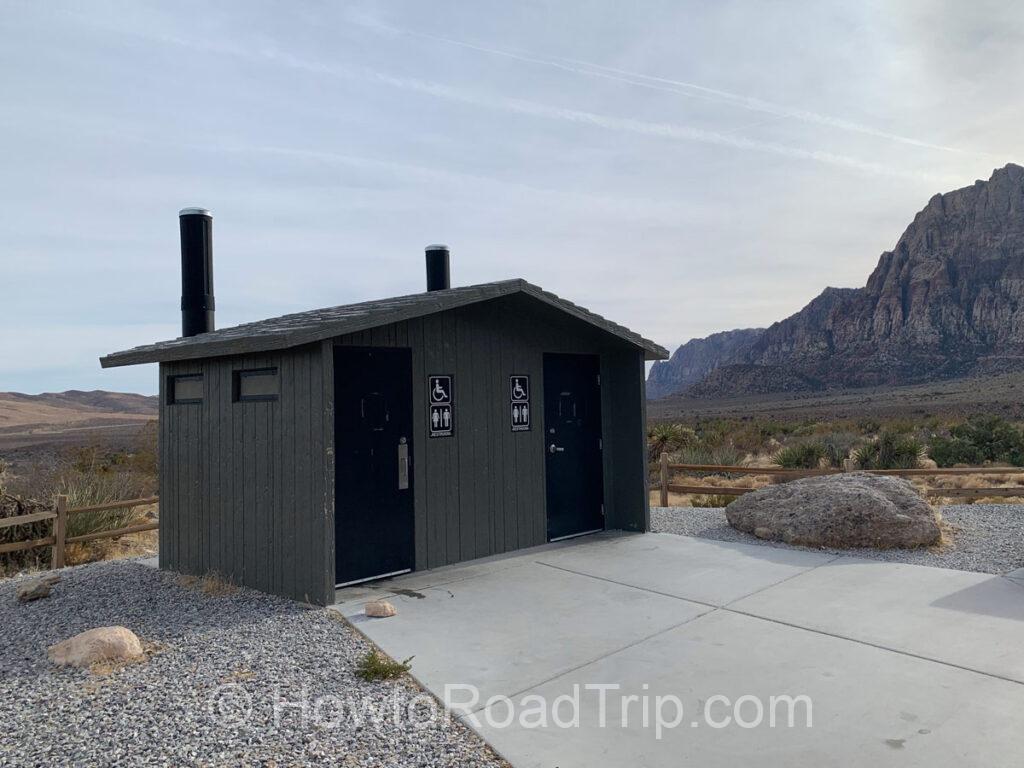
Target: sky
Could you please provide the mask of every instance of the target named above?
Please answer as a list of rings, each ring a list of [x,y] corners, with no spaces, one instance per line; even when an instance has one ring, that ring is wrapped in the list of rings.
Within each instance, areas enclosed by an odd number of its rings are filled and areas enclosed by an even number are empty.
[[[1024,4],[912,0],[864,2],[501,1],[449,2],[78,2],[0,0],[0,391],[42,392],[84,388],[155,393],[156,366],[100,370],[98,356],[180,334],[180,256],[176,212],[189,205],[213,210],[217,327],[310,309],[424,290],[423,246],[440,241],[451,247],[453,286],[522,277],[670,347],[719,330],[767,325],[800,309],[826,286],[859,286],[930,196],[986,179],[996,167],[1024,159]]]

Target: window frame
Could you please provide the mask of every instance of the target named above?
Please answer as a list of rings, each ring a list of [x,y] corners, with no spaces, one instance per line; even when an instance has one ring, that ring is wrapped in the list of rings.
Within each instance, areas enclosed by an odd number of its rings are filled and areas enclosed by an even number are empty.
[[[199,381],[203,391],[204,373],[194,373],[192,374],[172,374],[167,376],[167,385],[166,400],[168,405],[195,405],[204,403],[204,390],[198,398],[188,397],[182,398],[178,396],[177,387],[177,381]]]
[[[254,402],[272,402],[280,400],[280,383],[278,366],[251,369],[241,369],[233,371],[233,402],[239,403]],[[272,376],[277,385],[277,392],[271,394],[249,395],[242,395],[242,379],[260,376]]]

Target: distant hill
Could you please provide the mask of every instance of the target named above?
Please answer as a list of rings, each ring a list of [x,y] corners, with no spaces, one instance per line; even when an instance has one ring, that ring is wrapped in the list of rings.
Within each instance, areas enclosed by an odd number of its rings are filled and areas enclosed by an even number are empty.
[[[117,392],[72,390],[67,392],[30,395],[15,392],[0,393],[0,431],[71,426],[87,423],[94,424],[148,420],[157,418],[159,397]]]
[[[1024,167],[1012,164],[993,172],[990,180],[931,198],[890,251],[883,253],[863,288],[827,288],[799,312],[763,330],[731,331],[692,341],[679,348],[669,361],[654,364],[649,377],[649,396],[653,398],[681,393],[705,399],[793,391],[816,391],[873,386],[897,386],[974,375],[1024,370]]]
[[[742,329],[717,333],[701,339],[694,339],[679,347],[667,362],[654,364],[647,383],[647,394],[649,398],[658,398],[683,391],[703,380],[714,370],[733,357],[749,348],[764,332],[763,328],[751,329]]]

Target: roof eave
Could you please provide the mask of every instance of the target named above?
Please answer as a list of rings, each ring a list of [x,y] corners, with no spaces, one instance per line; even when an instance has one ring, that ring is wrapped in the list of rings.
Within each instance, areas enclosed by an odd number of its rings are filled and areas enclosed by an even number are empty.
[[[667,350],[627,329],[521,279],[479,286],[475,294],[439,296],[435,306],[412,305],[392,312],[383,320],[369,312],[359,321],[345,321],[325,322],[292,331],[201,341],[169,347],[163,342],[113,353],[99,359],[102,369],[140,364],[180,361],[288,349],[394,322],[398,322],[517,293],[524,293],[643,350],[645,360],[665,360],[670,356]]]

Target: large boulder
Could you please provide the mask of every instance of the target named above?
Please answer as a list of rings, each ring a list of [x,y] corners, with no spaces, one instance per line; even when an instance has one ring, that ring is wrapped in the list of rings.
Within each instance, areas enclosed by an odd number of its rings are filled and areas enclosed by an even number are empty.
[[[87,667],[98,662],[128,662],[141,660],[145,655],[139,638],[130,630],[122,626],[109,626],[90,629],[54,645],[49,648],[49,657],[55,664]]]
[[[899,478],[856,472],[808,478],[763,488],[740,497],[726,507],[727,520],[735,528],[765,539],[800,545],[824,547],[871,547],[878,548],[913,547],[936,544],[940,541],[939,517],[908,481]]]

